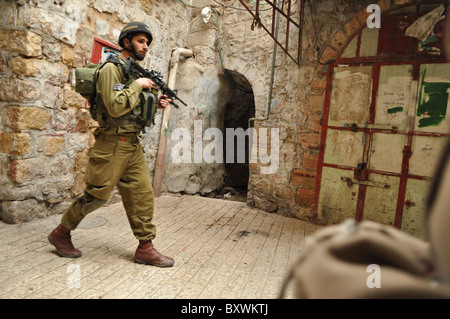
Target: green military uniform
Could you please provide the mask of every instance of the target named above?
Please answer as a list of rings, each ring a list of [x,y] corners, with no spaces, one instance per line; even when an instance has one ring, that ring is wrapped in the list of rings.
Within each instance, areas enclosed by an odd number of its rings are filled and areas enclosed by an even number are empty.
[[[152,222],[154,207],[154,199],[150,176],[143,150],[139,142],[138,135],[145,125],[139,117],[143,103],[147,103],[148,96],[131,75],[127,75],[121,67],[113,63],[108,63],[100,70],[97,85],[97,118],[99,126],[94,133],[96,139],[95,143],[88,153],[89,161],[85,174],[86,189],[84,195],[74,200],[63,215],[61,223],[67,230],[74,230],[87,214],[102,206],[109,198],[115,186],[117,186],[123,202],[131,228],[136,238],[142,240],[153,240],[156,235],[156,228]],[[123,64],[124,60],[120,58]]]

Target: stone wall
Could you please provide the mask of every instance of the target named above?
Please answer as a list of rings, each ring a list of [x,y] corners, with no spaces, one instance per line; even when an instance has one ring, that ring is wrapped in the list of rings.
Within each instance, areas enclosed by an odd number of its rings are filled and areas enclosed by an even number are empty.
[[[251,14],[245,10],[238,0],[210,3],[219,15],[218,22],[214,16],[206,23],[200,17],[200,8],[194,8],[187,43],[196,51],[196,57],[181,68],[183,74],[192,76],[192,80],[180,83],[183,96],[190,96],[190,110],[179,110],[173,117],[172,130],[183,121],[193,135],[193,119],[203,120],[203,129],[216,126],[223,129],[222,119],[227,97],[221,88],[217,74],[223,74],[225,69],[234,71],[247,79],[253,90],[255,109],[255,135],[259,138],[261,127],[265,130],[277,129],[279,133],[279,156],[278,169],[269,174],[262,173],[269,164],[263,164],[258,156],[260,151],[257,138],[254,144],[255,162],[250,165],[248,204],[270,211],[310,220],[313,216],[311,209],[315,194],[315,175],[320,140],[321,122],[327,71],[327,63],[352,34],[367,15],[363,13],[370,1],[361,1],[356,4],[352,1],[310,1],[305,6],[302,36],[302,48],[300,61],[298,65],[278,47],[274,61],[274,42],[264,29],[256,24]],[[189,193],[207,192],[223,185],[223,164],[173,164],[168,151],[165,164],[169,169],[165,170],[164,191],[183,191]],[[295,52],[300,29],[290,26],[290,52]],[[272,10],[261,12],[260,18],[263,25],[270,29],[272,24]],[[279,41],[283,43],[286,32],[286,27],[281,16],[279,27]],[[299,15],[299,1],[292,1],[291,13],[295,20]],[[248,6],[254,10],[255,3],[247,1]],[[267,155],[272,152],[268,141]],[[271,86],[272,71],[275,80]]]
[[[155,38],[155,43],[143,64],[147,68],[160,70],[166,78],[172,48],[183,46],[189,11],[175,1],[130,0],[122,1],[98,0],[18,0],[0,0],[0,160],[0,201],[2,219],[9,223],[15,223],[62,212],[74,197],[81,194],[84,186],[83,175],[87,160],[87,149],[93,143],[92,132],[96,126],[85,107],[85,100],[74,91],[72,72],[75,67],[80,67],[90,60],[94,37],[116,45],[121,28],[130,21],[142,21],[149,25]],[[151,171],[155,164],[160,120],[159,113],[156,125],[151,129],[149,141],[145,148]]]
[[[263,174],[264,164],[258,160],[250,165],[251,172],[247,197],[248,204],[270,211],[313,221],[315,217],[312,210],[315,198],[316,178],[325,93],[329,71],[328,64],[336,58],[340,51],[352,37],[366,22],[368,16],[367,9],[368,4],[377,3],[383,12],[401,6],[416,3],[410,0],[355,1],[337,0],[305,1],[300,63],[298,65],[278,47],[273,65],[274,50],[272,38],[255,21],[238,0],[232,1],[217,1],[223,5],[214,4],[214,8],[220,13],[220,28],[216,24],[217,36],[215,46],[221,45],[224,64],[223,68],[233,70],[241,74],[251,83],[255,102],[255,125],[257,136],[260,129],[279,129],[279,166],[275,173]],[[295,40],[299,37],[298,29],[290,26],[290,52],[295,51]],[[260,13],[261,22],[270,30],[272,23],[271,11]],[[280,17],[279,42],[285,43],[283,39],[286,35],[286,25]],[[294,19],[299,16],[299,1],[292,1],[291,14]],[[255,142],[253,152],[258,158],[258,152],[263,151],[271,154],[270,146],[262,151]],[[256,5],[250,1],[245,1],[252,10]],[[216,51],[216,68],[221,72]],[[274,75],[273,85],[271,83],[272,70]],[[198,25],[203,23],[197,20]]]

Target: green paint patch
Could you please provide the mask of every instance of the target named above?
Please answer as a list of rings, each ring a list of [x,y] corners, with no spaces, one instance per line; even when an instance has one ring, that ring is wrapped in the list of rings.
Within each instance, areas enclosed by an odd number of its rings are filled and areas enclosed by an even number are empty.
[[[167,137],[169,128],[169,122],[170,122],[168,119],[167,125],[164,129],[164,136]]]
[[[448,90],[450,87],[450,83],[446,82],[426,82],[424,81],[426,69],[422,73],[422,79],[420,83],[417,116],[421,116],[424,117],[419,120],[419,127],[437,126],[445,119],[447,110],[448,99],[449,95]]]
[[[401,112],[403,111],[403,107],[393,107],[395,108],[391,108],[387,110],[388,115],[389,114],[392,114],[396,113]]]

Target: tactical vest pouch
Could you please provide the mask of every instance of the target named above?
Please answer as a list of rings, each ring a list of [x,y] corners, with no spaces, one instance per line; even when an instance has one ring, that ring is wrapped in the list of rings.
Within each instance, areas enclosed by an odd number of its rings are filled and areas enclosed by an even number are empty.
[[[154,93],[147,91],[143,91],[140,96],[140,104],[130,112],[137,122],[140,122],[142,125],[150,127],[154,123],[154,119],[156,111],[156,101],[157,99]]]
[[[149,127],[153,124],[155,124],[154,121],[156,110],[157,99],[154,93],[150,92],[146,91],[148,97],[147,102],[143,109],[144,109],[143,116],[145,122],[145,126]]]

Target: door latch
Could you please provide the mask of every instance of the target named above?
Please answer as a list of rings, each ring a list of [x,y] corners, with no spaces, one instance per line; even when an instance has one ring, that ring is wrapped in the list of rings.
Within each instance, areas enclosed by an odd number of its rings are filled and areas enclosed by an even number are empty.
[[[354,179],[347,177],[343,176],[342,175],[341,180],[347,183],[347,186],[351,187],[352,186],[355,184],[363,185],[380,188],[386,189],[390,188],[390,185],[382,183],[377,182],[360,180]]]

